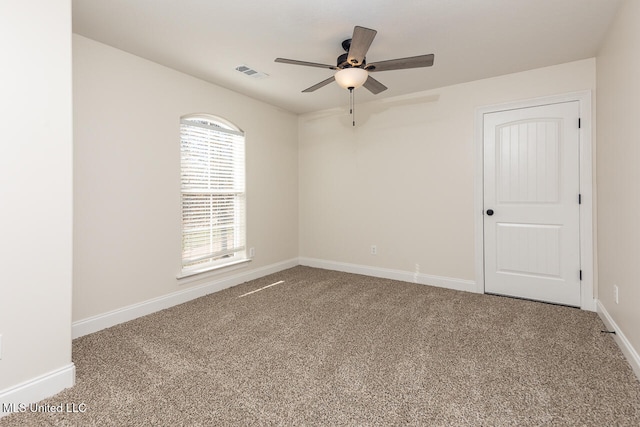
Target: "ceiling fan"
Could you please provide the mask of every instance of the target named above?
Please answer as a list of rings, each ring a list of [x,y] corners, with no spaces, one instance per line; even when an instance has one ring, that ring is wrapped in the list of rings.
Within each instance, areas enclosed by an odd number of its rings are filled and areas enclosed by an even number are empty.
[[[382,61],[367,64],[365,56],[378,31],[355,25],[352,38],[342,41],[342,46],[346,53],[338,56],[336,66],[331,65],[281,58],[276,58],[275,62],[337,70],[335,75],[304,90],[301,92],[312,92],[327,85],[335,80],[340,86],[351,91],[356,88],[363,86],[376,95],[388,88],[368,74],[372,72],[406,69],[432,66],[434,62],[434,55],[430,54]]]

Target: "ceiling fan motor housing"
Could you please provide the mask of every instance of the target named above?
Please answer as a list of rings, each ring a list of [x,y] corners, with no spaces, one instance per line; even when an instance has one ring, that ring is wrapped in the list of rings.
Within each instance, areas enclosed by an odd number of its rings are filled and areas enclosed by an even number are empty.
[[[366,64],[366,60],[363,58],[362,62],[358,65],[355,65],[348,62],[348,53],[344,53],[337,58],[337,68],[343,69],[344,68],[353,68],[351,67],[360,68],[364,68]]]

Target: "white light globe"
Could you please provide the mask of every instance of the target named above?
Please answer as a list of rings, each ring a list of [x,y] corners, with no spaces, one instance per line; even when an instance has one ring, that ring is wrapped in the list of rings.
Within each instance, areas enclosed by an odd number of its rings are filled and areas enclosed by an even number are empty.
[[[364,84],[368,77],[368,72],[361,68],[346,68],[336,72],[334,77],[336,81],[341,87],[346,89],[353,88],[359,88]]]

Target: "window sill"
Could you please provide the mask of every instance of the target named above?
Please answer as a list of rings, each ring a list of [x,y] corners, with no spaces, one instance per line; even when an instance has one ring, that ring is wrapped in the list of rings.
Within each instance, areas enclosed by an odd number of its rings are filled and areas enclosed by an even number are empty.
[[[251,262],[251,258],[245,258],[247,259],[238,260],[223,264],[213,266],[205,267],[201,269],[182,272],[177,275],[176,278],[181,284],[188,283],[195,280],[199,279],[205,276],[209,273],[213,276],[213,273],[222,273],[224,269],[224,272],[231,271],[244,267],[245,264]]]

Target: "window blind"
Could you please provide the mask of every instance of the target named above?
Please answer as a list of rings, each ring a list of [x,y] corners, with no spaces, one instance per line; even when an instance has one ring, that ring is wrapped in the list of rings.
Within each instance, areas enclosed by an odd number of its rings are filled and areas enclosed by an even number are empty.
[[[181,185],[182,207],[182,270],[204,267],[233,260],[245,254],[245,203],[245,161],[244,136],[242,132],[226,128],[202,119],[182,119],[181,124]]]

